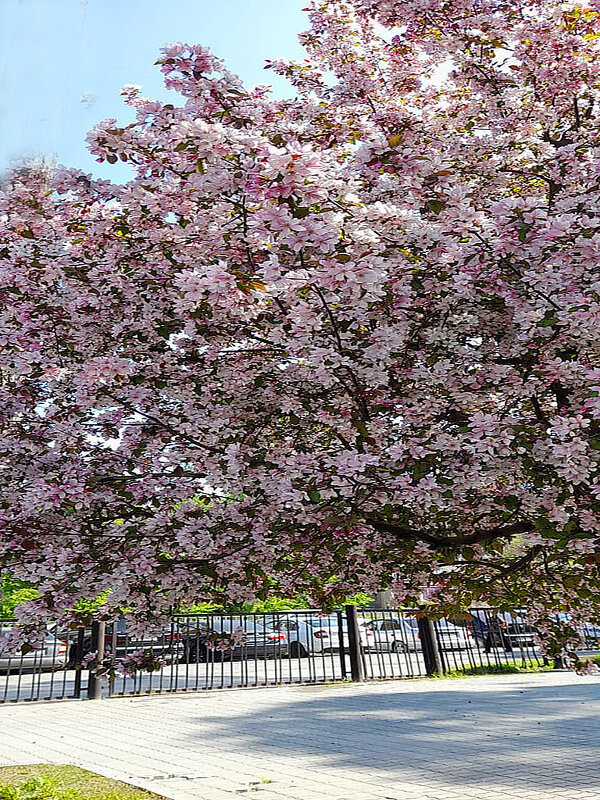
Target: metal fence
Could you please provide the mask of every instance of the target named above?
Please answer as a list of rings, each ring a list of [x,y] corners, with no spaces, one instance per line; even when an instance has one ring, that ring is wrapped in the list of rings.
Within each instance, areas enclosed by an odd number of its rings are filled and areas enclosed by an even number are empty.
[[[50,626],[41,648],[25,654],[11,655],[0,653],[0,702],[79,698],[87,696],[88,673],[80,667],[83,654],[83,630],[66,631]],[[15,625],[15,620],[0,619],[0,642]],[[75,659],[79,653],[79,667],[75,669]]]
[[[509,665],[522,666],[537,666],[545,663],[535,639],[535,631],[520,618],[506,620],[492,614],[488,609],[473,609],[467,617],[451,621],[444,619],[433,621],[417,616],[412,610],[361,611],[362,626],[373,633],[373,639],[363,650],[365,677],[373,679],[410,677],[437,674],[441,675]]]
[[[130,695],[334,681],[395,679],[466,672],[505,665],[533,666],[545,663],[535,639],[535,630],[526,623],[523,614],[497,614],[488,609],[471,609],[458,619],[431,621],[412,609],[365,610],[347,606],[345,611],[326,615],[317,610],[287,611],[264,614],[214,614],[174,615],[168,628],[156,635],[143,638],[130,634],[123,619],[110,623],[95,623],[94,628],[71,631],[50,628],[42,650],[11,657],[0,656],[0,702]],[[114,670],[123,659],[139,651],[147,654],[153,670],[122,674]],[[239,643],[229,650],[218,649],[219,638],[240,630]],[[597,647],[600,640],[600,629],[588,625],[588,647]],[[99,652],[104,675],[98,676],[93,662],[86,663],[93,652]],[[15,623],[11,620],[0,620],[0,639]]]

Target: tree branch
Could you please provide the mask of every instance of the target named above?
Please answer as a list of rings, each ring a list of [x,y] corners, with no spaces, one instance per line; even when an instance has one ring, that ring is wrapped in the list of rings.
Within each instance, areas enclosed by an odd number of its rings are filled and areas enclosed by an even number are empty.
[[[405,540],[416,539],[441,548],[446,548],[490,542],[499,539],[509,539],[516,535],[533,531],[533,524],[525,521],[502,527],[476,531],[474,533],[461,536],[446,536],[439,533],[409,528],[396,524],[378,520],[370,520],[370,524],[378,531],[393,534],[397,538]]]

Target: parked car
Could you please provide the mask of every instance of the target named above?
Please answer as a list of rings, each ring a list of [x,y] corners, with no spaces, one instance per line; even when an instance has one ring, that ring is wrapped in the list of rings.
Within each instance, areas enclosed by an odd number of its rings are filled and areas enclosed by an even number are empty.
[[[508,651],[515,649],[534,648],[535,644],[536,629],[527,623],[523,615],[519,613],[496,612],[480,609],[469,612],[465,623],[472,632],[474,636],[487,651],[497,647],[501,647]]]
[[[178,629],[184,649],[182,660],[189,663],[210,661],[281,657],[289,656],[287,632],[279,630],[268,620],[259,621],[252,616],[239,615],[221,616],[216,616],[193,618],[179,618]],[[211,647],[211,642],[221,634],[232,634],[238,627],[244,630],[244,642],[235,644],[232,649],[221,650]]]
[[[422,645],[417,618],[408,616],[386,617],[380,618],[373,618],[368,623],[375,635],[375,639],[373,643],[374,649],[386,652],[414,652],[422,650]],[[440,620],[434,623],[439,646],[444,650],[465,649],[470,647],[470,633],[446,620]]]
[[[196,619],[178,621],[178,630],[180,634],[183,647],[183,652],[180,660],[185,663],[192,663],[205,662],[211,660],[223,660],[224,653],[214,650],[207,646],[207,643],[216,632],[212,630],[204,620]]]
[[[537,634],[536,629],[525,621],[524,617],[520,616],[513,618],[509,615],[505,615],[509,618],[505,619],[506,625],[506,632],[509,641],[512,647],[517,649],[530,648],[534,648],[536,644],[535,638]]]
[[[467,629],[462,628],[445,619],[440,619],[435,622],[435,629],[439,646],[443,650],[447,650],[468,649],[472,644],[471,640],[472,636],[471,632]]]
[[[590,622],[586,622],[576,626],[579,633],[584,641],[586,649],[597,649],[600,645],[600,625]],[[554,616],[559,620],[569,621],[572,620],[572,614],[558,613]]]
[[[373,633],[373,640],[370,644],[370,649],[383,652],[403,652],[416,651],[422,649],[417,628],[410,624],[408,618],[402,617],[387,617],[383,618],[373,618],[364,622],[364,626]]]
[[[438,646],[444,651],[466,649],[471,647],[471,632],[445,619],[441,619],[434,622],[434,629],[436,634]],[[416,636],[420,639],[418,631],[418,620],[414,617],[406,617],[408,623],[415,632]]]
[[[68,645],[52,633],[48,632],[44,639],[40,648],[25,654],[18,653],[14,654],[2,653],[2,639],[7,636],[10,628],[4,626],[0,633],[0,671],[5,672],[28,670],[52,670],[61,669],[66,666]]]
[[[115,660],[121,660],[126,656],[138,650],[151,650],[155,656],[169,662],[179,661],[183,655],[184,647],[181,636],[176,625],[172,625],[159,635],[146,635],[139,637],[129,635],[127,631],[127,622],[126,618],[120,618],[114,623],[107,623],[105,630],[105,656],[113,656]],[[80,659],[92,651],[92,634],[91,629],[87,628],[84,633],[82,651],[79,655]],[[68,661],[69,665],[74,666],[77,662],[78,637],[74,637],[70,645]]]
[[[479,645],[483,645],[487,649],[499,647],[504,647],[508,650],[513,649],[506,632],[506,625],[504,620],[499,619],[492,613],[482,610],[466,612],[460,619],[455,620],[456,624],[469,630]]]
[[[584,638],[586,643],[586,646],[591,649],[597,649],[600,645],[600,625],[587,622],[582,625]]]
[[[284,615],[272,617],[272,624],[275,629],[286,632],[289,638],[289,655],[293,658],[302,658],[312,654],[340,651],[340,637],[339,620],[337,614],[327,615],[318,615]],[[366,628],[359,619],[359,632],[361,643],[364,648],[368,647],[373,634],[371,630]],[[348,635],[346,619],[342,619],[342,632],[344,640],[344,650],[348,649]]]

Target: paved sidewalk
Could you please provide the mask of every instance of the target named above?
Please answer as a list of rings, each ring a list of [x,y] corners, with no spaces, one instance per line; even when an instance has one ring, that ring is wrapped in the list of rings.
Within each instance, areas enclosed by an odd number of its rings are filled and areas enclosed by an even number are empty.
[[[354,685],[284,687],[96,701],[73,701],[0,707],[0,765],[48,762],[74,764],[154,790],[177,800],[229,800],[246,797],[274,800],[600,800],[600,678],[557,673]]]

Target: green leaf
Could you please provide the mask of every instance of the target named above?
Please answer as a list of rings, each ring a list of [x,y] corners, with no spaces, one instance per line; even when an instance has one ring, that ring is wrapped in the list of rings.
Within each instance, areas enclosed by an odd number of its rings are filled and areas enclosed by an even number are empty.
[[[520,503],[519,498],[513,495],[509,495],[503,499],[502,503],[507,509],[513,510],[519,507]]]
[[[436,214],[438,214],[446,207],[446,203],[439,200],[430,200],[427,205],[429,210]]]
[[[312,502],[319,502],[321,498],[319,491],[315,490],[311,490],[307,492],[308,496]]]
[[[559,321],[553,312],[547,311],[543,319],[538,322],[538,327],[549,327],[557,324]]]

